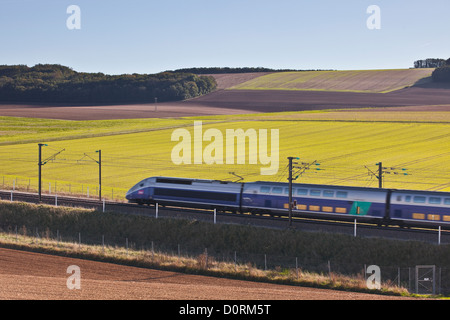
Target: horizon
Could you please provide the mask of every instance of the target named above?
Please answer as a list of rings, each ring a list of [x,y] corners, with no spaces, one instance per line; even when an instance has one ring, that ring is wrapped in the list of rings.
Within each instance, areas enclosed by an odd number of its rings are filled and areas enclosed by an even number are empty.
[[[277,2],[262,0],[215,2],[200,0],[185,1],[173,0],[163,2],[135,0],[132,6],[122,0],[111,1],[104,3],[85,0],[43,0],[38,3],[31,0],[3,0],[0,4],[0,39],[3,43],[1,65],[12,65],[61,64],[79,72],[102,73],[110,75],[127,74],[150,74],[186,68],[224,68],[263,67],[273,69],[319,70],[369,70],[408,69],[414,67],[414,61],[430,58],[448,59],[450,55],[450,42],[442,38],[450,31],[446,15],[450,6],[448,0],[412,1],[402,3],[385,0],[348,0],[344,3],[328,0],[312,3],[301,0],[285,0]]]
[[[305,69],[304,70],[300,69],[295,70],[290,68],[282,69],[271,69],[275,72],[312,72],[317,71],[330,72],[361,71],[385,71],[417,69],[436,69],[434,68],[418,68],[411,67],[407,68],[403,68],[367,69]],[[158,71],[154,73],[141,73],[141,75],[152,75],[167,72],[175,72],[182,69],[199,69],[228,68],[232,69],[255,68],[267,68],[263,66],[245,66],[241,67],[225,66],[198,67],[192,66],[178,69],[168,70],[164,70]],[[61,65],[57,63],[37,63],[32,65],[22,64],[11,65],[5,64],[0,64],[0,66],[17,66],[22,65],[27,67],[32,68],[38,65],[58,65],[69,68],[75,72],[81,73],[86,71],[81,71],[77,70],[70,66],[66,65]],[[131,75],[134,73],[109,74],[98,71],[94,71],[86,73],[102,73],[108,76]]]

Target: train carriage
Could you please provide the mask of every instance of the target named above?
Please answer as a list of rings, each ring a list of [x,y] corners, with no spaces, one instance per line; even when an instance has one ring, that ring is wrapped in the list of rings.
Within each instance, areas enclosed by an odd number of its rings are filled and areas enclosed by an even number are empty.
[[[440,223],[439,224],[450,224],[450,193],[446,192],[421,191],[403,190],[396,190],[392,192],[390,204],[391,218],[394,221],[400,221],[408,224],[412,223],[416,225],[420,224],[425,225]]]
[[[347,187],[304,184],[293,184],[292,192],[293,208],[293,215],[309,217],[317,217],[332,216],[342,219],[342,218],[353,219],[357,216],[361,220],[381,220],[387,216],[387,212],[386,201],[389,195],[389,190],[382,189]],[[242,199],[242,209],[248,211],[257,213],[270,212],[280,215],[286,215],[289,207],[289,187],[287,183],[265,182],[257,182],[253,183],[246,183],[243,190]]]

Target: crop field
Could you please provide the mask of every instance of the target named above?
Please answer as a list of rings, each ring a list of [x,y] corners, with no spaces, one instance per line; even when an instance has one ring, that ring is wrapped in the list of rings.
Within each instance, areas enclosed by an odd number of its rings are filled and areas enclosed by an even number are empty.
[[[377,168],[376,163],[381,162],[387,168],[384,177],[384,186],[390,188],[417,189],[450,191],[450,174],[447,167],[450,162],[450,151],[445,148],[450,145],[450,112],[441,112],[438,117],[435,112],[404,112],[397,114],[390,111],[363,111],[356,113],[351,110],[316,112],[296,112],[272,114],[215,116],[174,119],[111,120],[78,122],[5,117],[0,119],[0,181],[4,189],[36,190],[38,173],[38,143],[44,143],[42,158],[47,163],[42,167],[43,191],[53,193],[78,193],[95,197],[98,193],[98,150],[102,150],[102,196],[123,201],[126,190],[145,177],[159,175],[213,179],[236,180],[236,175],[243,177],[245,181],[269,180],[276,181],[287,181],[287,156],[300,157],[299,163],[319,162],[320,166],[313,166],[298,177],[296,182],[378,187],[378,181],[370,171],[375,172]],[[249,141],[245,143],[245,164],[204,164],[173,164],[172,151],[179,142],[171,139],[172,134],[176,128],[185,128],[194,140],[194,121],[202,121],[202,130],[215,129],[223,134],[223,155],[225,155],[226,129],[268,130],[267,149],[270,155],[271,139],[271,129],[279,130],[279,161],[277,174],[261,176],[261,168],[267,168],[271,165],[258,160],[256,164],[249,164]],[[205,140],[197,150],[192,146],[192,161],[196,152],[203,152],[211,142]]]
[[[433,69],[393,69],[391,70],[362,70],[340,71],[310,71],[273,73],[244,82],[230,88],[231,89],[258,90],[303,90],[336,91],[385,93],[411,86],[419,82],[427,82],[432,73]]]

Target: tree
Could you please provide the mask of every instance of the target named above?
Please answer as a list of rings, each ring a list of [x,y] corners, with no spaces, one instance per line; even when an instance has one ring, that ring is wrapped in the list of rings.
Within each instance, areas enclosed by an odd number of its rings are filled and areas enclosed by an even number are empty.
[[[429,59],[422,60],[418,60],[414,62],[414,67],[417,68],[436,68],[444,66],[446,61],[444,59],[428,58]]]
[[[446,66],[435,69],[432,74],[432,78],[434,82],[450,82],[450,65],[446,65]]]

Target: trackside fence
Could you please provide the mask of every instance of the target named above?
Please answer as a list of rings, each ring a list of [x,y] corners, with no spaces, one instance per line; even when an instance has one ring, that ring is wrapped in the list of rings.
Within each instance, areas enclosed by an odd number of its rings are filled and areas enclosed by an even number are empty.
[[[114,187],[102,186],[102,188],[97,184],[92,184],[42,179],[41,186],[41,190],[42,194],[49,195],[71,196],[76,197],[90,198],[95,199],[99,197],[100,189],[102,198],[103,198],[113,201],[123,201],[126,193],[129,189]],[[39,188],[38,178],[31,178],[15,176],[8,176],[4,175],[0,177],[0,188],[3,190],[28,192],[37,193]]]

